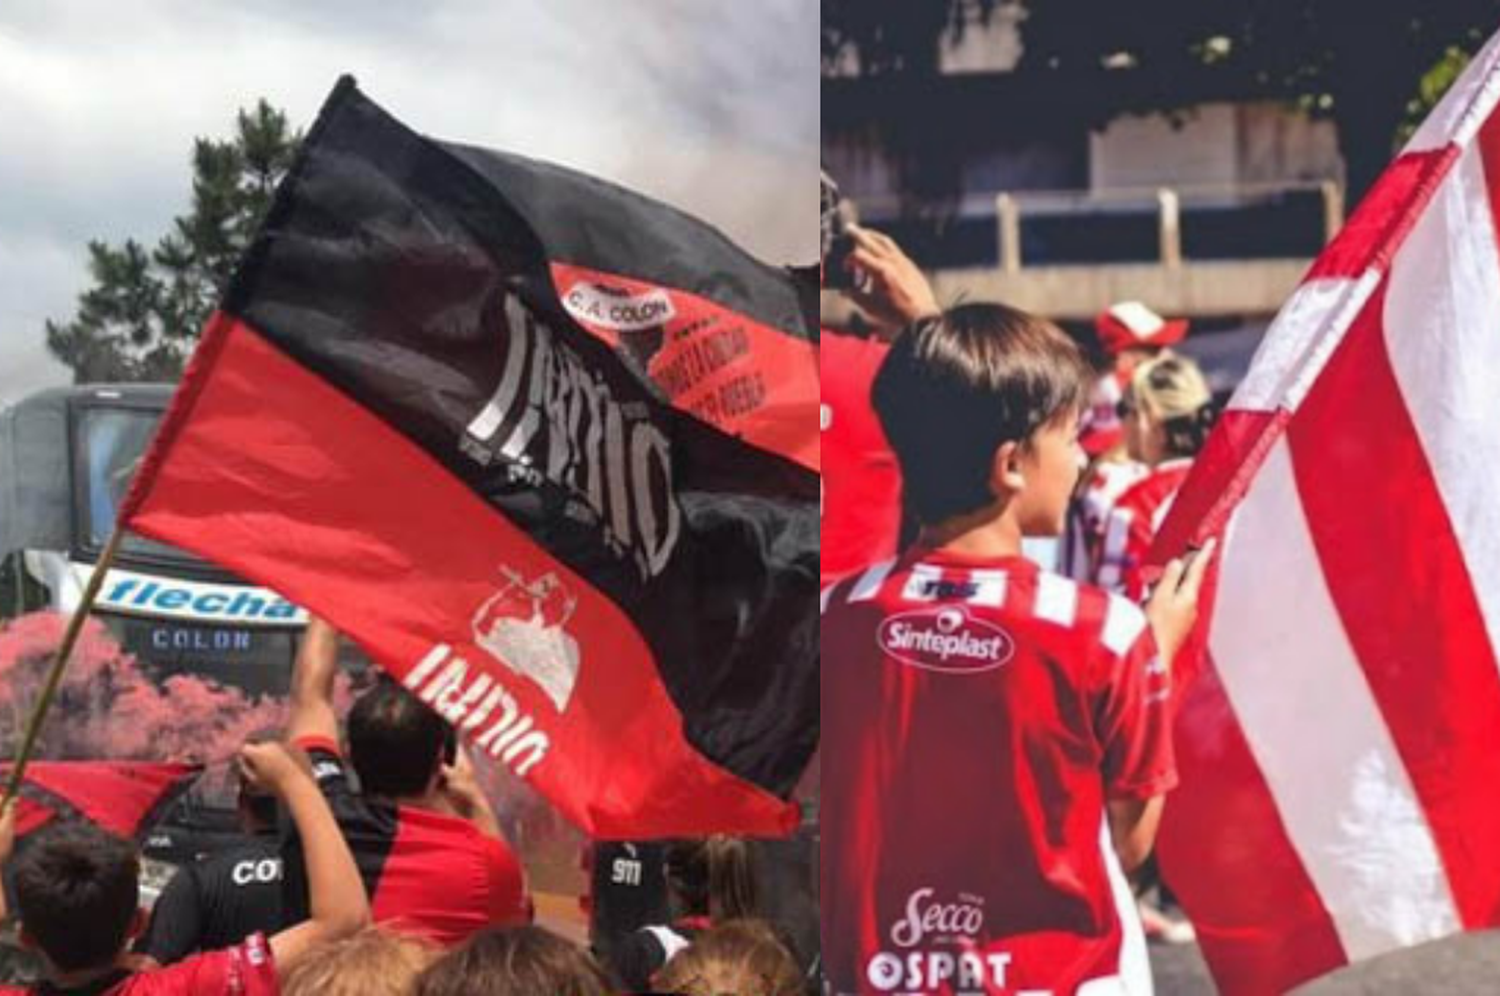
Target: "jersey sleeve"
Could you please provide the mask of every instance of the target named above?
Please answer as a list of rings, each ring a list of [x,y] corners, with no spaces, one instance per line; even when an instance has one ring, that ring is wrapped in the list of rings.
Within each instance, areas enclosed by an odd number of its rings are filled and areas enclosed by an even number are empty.
[[[1143,611],[1123,598],[1111,597],[1107,610],[1096,676],[1095,700],[1096,734],[1102,750],[1102,771],[1107,798],[1144,800],[1165,793],[1178,783],[1171,737],[1171,680]]]
[[[193,956],[175,965],[135,977],[125,992],[131,996],[196,996],[203,993],[213,993],[217,996],[279,996],[280,986],[272,952],[264,936],[257,933],[234,947]]]
[[[309,736],[296,739],[295,745],[308,755],[314,778],[326,797],[332,801],[336,798],[352,796],[353,790],[347,764],[336,742],[323,737]]]
[[[204,923],[200,884],[195,865],[187,865],[173,876],[154,905],[148,928],[136,947],[139,952],[150,956],[162,965],[171,965],[201,949]]]

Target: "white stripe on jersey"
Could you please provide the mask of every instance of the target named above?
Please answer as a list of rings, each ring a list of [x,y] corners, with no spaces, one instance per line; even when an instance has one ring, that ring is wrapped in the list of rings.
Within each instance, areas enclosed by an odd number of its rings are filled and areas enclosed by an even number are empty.
[[[849,603],[869,601],[876,597],[895,566],[897,560],[893,559],[868,568],[860,577],[853,587],[848,599]]]
[[[1072,626],[1076,620],[1079,591],[1076,583],[1064,577],[1043,571],[1039,576],[1035,612],[1037,618],[1067,627]]]
[[[1116,915],[1121,926],[1121,949],[1117,976],[1091,980],[1080,985],[1076,996],[1153,996],[1153,982],[1147,946],[1134,894],[1120,864],[1113,843],[1106,812],[1100,832],[1100,852],[1105,866]]]
[[[1128,508],[1116,507],[1111,511],[1106,526],[1097,575],[1097,583],[1104,588],[1117,589],[1123,582],[1123,566],[1128,547],[1130,530],[1134,513]]]
[[[1001,607],[1004,603],[1007,591],[1007,572],[996,570],[976,570],[969,571],[969,578],[975,588],[974,592],[966,601],[972,604],[997,608]]]
[[[823,590],[820,596],[820,617],[826,614],[828,609],[835,589],[837,584],[829,586]]]
[[[1109,651],[1118,656],[1124,655],[1132,646],[1146,627],[1147,620],[1140,607],[1120,596],[1110,595],[1101,641]]]

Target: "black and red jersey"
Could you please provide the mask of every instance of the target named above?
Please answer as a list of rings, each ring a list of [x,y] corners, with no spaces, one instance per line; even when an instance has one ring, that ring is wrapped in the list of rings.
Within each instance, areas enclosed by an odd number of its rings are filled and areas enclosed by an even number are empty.
[[[846,580],[825,592],[822,625],[822,764],[839,775],[823,782],[821,892],[825,965],[834,994],[912,993],[976,996],[1031,990],[1070,994],[1092,980],[1105,987],[1144,968],[1144,949],[1126,942],[1133,904],[1109,839],[1105,803],[1116,798],[1150,798],[1175,784],[1168,711],[1169,679],[1141,610],[1124,599],[1045,571],[1020,557],[979,561],[918,549]]]
[[[345,762],[334,743],[308,737],[297,744],[308,753],[317,780],[353,854],[368,892],[373,921],[404,933],[421,936],[443,946],[454,946],[487,926],[511,926],[531,922],[532,908],[520,863],[504,841],[485,835],[475,825],[458,817],[366,798],[353,790]],[[284,896],[285,922],[294,923],[308,917],[307,880],[298,837],[291,835],[285,845]]]

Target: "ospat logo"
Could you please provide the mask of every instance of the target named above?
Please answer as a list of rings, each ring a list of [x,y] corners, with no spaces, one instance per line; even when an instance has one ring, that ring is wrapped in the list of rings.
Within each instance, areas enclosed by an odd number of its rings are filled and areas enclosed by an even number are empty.
[[[937,672],[959,674],[981,673],[1000,667],[1011,659],[1015,651],[1015,643],[1008,633],[993,623],[971,617],[962,606],[949,605],[900,613],[886,618],[878,630],[877,638],[880,648],[888,655],[909,665]]]

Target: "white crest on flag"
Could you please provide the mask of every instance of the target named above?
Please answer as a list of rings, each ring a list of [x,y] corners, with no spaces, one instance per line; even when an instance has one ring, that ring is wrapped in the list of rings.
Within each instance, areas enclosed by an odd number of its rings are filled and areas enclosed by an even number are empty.
[[[550,572],[530,581],[519,572],[507,566],[500,569],[507,582],[478,608],[472,622],[475,644],[508,669],[529,679],[541,687],[560,713],[566,711],[576,684],[580,668],[579,643],[564,629],[576,608],[577,600],[555,573]]]

